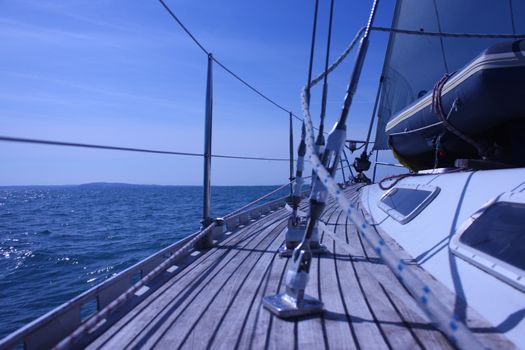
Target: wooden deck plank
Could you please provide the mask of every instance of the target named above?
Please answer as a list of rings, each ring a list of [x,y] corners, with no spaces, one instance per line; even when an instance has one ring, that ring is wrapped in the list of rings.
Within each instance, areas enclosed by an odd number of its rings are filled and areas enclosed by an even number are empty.
[[[335,349],[357,349],[358,345],[356,343],[354,331],[348,311],[341,296],[339,287],[340,283],[339,279],[340,275],[336,272],[337,266],[334,259],[337,252],[333,239],[327,235],[323,234],[322,241],[331,251],[330,255],[323,258],[319,259],[319,282],[321,298],[325,305],[324,320],[326,339],[328,344],[328,348]],[[327,221],[335,224],[329,227],[335,231],[341,226],[339,221],[342,215],[342,211],[338,208]]]
[[[438,347],[443,349],[447,349],[452,347],[444,335],[433,327],[431,323],[421,310],[415,301],[403,285],[399,281],[386,265],[382,263],[370,264],[366,265],[366,269],[370,275],[374,276],[379,285],[382,294],[378,291],[377,295],[383,294],[390,303],[391,306],[395,311],[399,319],[403,324],[405,329],[409,331],[415,341],[420,347],[427,348]],[[360,238],[360,243],[366,256],[370,259],[379,262],[379,256],[369,244]]]
[[[180,280],[187,276],[197,276],[209,269],[216,259],[227,259],[231,251],[221,250],[210,250],[205,252],[192,262],[190,266],[185,266],[186,262],[184,260],[178,263],[181,267],[169,281],[156,290],[148,297],[119,320],[109,329],[90,344],[87,349],[98,349],[111,339],[111,343],[118,343],[119,333],[126,334],[135,334],[142,328],[140,323],[133,323],[133,327],[137,330],[130,329],[128,323],[147,308],[162,308],[166,306],[162,304],[162,295],[168,291],[176,295],[182,291],[186,286],[186,282]],[[225,239],[221,244],[237,244],[243,239],[244,235],[234,235]],[[140,317],[144,327],[148,323],[148,318]],[[126,331],[121,329],[127,327]]]
[[[295,335],[297,331],[297,320],[283,320],[271,315],[271,326],[270,331],[267,335],[266,344],[267,349],[293,349],[297,347],[297,343]],[[283,293],[286,288],[285,282],[287,272],[290,267],[290,258],[281,258],[279,259],[285,261],[285,267],[282,271],[281,277],[279,281],[277,293]],[[262,312],[269,313],[269,311],[261,307]]]
[[[337,272],[340,295],[341,300],[347,307],[350,317],[352,327],[354,331],[358,346],[361,348],[380,349],[388,349],[388,345],[385,341],[382,330],[379,325],[375,320],[365,295],[361,293],[359,282],[354,267],[354,259],[360,260],[364,259],[363,255],[358,248],[355,240],[351,241],[346,232],[351,228],[347,223],[348,219],[344,213],[338,219],[345,224],[337,227],[336,234],[344,238],[353,250],[355,250],[355,254],[351,257],[343,251],[339,251],[337,245],[333,241],[332,246],[334,250],[334,268]],[[330,238],[326,237],[328,243]]]
[[[242,278],[247,272],[245,267],[251,267],[257,260],[258,254],[252,252],[250,249],[263,246],[265,250],[274,242],[284,227],[285,222],[274,222],[260,235],[264,235],[263,239],[246,249],[240,250],[238,254],[227,264],[220,274],[217,274],[206,283],[203,293],[195,293],[186,308],[177,313],[177,318],[169,321],[166,328],[163,324],[144,344],[145,349],[151,346],[162,348],[180,348],[190,337],[194,342],[199,342],[208,336],[207,332],[201,333],[195,332],[192,338],[193,329],[198,325],[201,319],[207,323],[203,325],[207,328],[212,327],[216,321],[215,313],[224,311],[224,301],[221,301],[221,296],[228,297],[237,287]],[[172,326],[176,320],[177,326]]]
[[[163,320],[163,326],[167,326],[172,318],[176,317],[176,312],[169,313],[169,311],[175,311],[180,310],[186,299],[191,300],[195,294],[202,291],[204,286],[220,271],[221,271],[230,260],[235,258],[242,251],[238,250],[236,251],[225,249],[221,249],[221,247],[233,246],[238,245],[243,248],[250,248],[257,244],[258,239],[265,239],[263,234],[249,239],[245,239],[269,223],[262,222],[254,225],[249,229],[245,229],[241,231],[231,239],[222,244],[217,248],[210,250],[212,253],[207,255],[200,263],[207,268],[201,269],[195,269],[181,278],[178,283],[172,284],[159,295],[153,295],[143,303],[150,303],[133,316],[117,333],[113,335],[109,341],[103,344],[105,348],[122,347],[122,345],[131,345],[142,344],[142,340],[145,334],[149,334],[153,330],[158,330],[159,326],[159,320]],[[279,219],[282,217],[274,215],[275,219]],[[171,310],[176,306],[176,310]]]
[[[212,289],[218,289],[219,293],[214,296],[209,308],[202,313],[200,318],[191,326],[191,335],[183,345],[184,348],[211,348],[216,339],[225,336],[218,331],[222,324],[231,330],[238,330],[232,334],[232,340],[239,337],[239,328],[236,328],[230,323],[223,322],[228,313],[238,318],[239,314],[246,310],[248,302],[256,291],[262,276],[268,271],[269,264],[275,257],[277,250],[281,243],[282,234],[285,224],[284,222],[279,224],[275,230],[275,234],[269,235],[269,246],[266,241],[259,244],[249,256],[254,262],[248,261],[243,262],[240,270],[230,276],[233,277],[224,285],[216,288],[212,285],[208,286]],[[201,334],[211,333],[211,337],[206,340]]]
[[[432,325],[426,317],[424,318],[418,315],[413,308],[407,307],[406,299],[400,300],[396,295],[391,293],[380,283],[383,292],[401,317],[405,322],[406,327],[412,330],[413,334],[419,341],[423,348],[453,349],[453,347],[444,335]]]
[[[322,313],[320,316],[306,317],[297,322],[297,345],[299,349],[307,348],[322,349],[327,349],[328,345],[326,337],[324,316]],[[312,260],[309,273],[310,277],[305,293],[317,299],[320,299],[320,289],[323,287],[320,285],[319,270],[320,261],[325,258],[315,256]],[[329,200],[326,206],[322,219],[324,221],[330,221],[332,215],[337,208],[335,201]]]
[[[241,336],[238,347],[240,349],[275,349],[276,337],[272,340],[273,323],[280,320],[263,307],[262,298],[257,301],[256,307],[252,309],[252,313],[247,317],[245,330]],[[281,292],[284,287],[284,281],[289,261],[287,258],[279,258],[274,260],[272,267],[262,290],[261,296],[273,295]],[[283,347],[287,347],[287,343],[295,341],[290,339],[288,334],[287,341]]]
[[[331,235],[321,233],[321,240],[330,250],[331,254],[313,258],[306,293],[325,302],[325,312],[321,315],[292,320],[279,319],[262,307],[262,297],[284,291],[289,259],[279,258],[276,253],[284,238],[283,230],[290,212],[282,209],[261,218],[236,231],[214,248],[204,252],[190,265],[177,271],[171,279],[159,287],[126,315],[116,322],[87,348],[93,349],[136,348],[156,348],[185,349],[189,348],[250,349],[299,349],[308,347],[318,349],[347,349],[452,348],[445,336],[433,327],[403,286],[389,269],[379,259],[376,252],[363,241],[355,228],[333,199],[329,199],[322,220],[328,229],[344,241],[332,239]],[[358,198],[360,185],[345,190],[346,197]],[[301,205],[301,210],[308,212],[306,199]],[[420,269],[421,278],[429,278],[427,273]],[[494,345],[507,344],[498,340],[491,340]],[[486,323],[478,322],[480,327]]]
[[[261,306],[259,303],[263,296],[263,290],[268,277],[271,273],[276,259],[278,259],[277,251],[273,251],[276,246],[272,246],[266,254],[271,254],[270,261],[263,261],[258,264],[265,266],[265,270],[260,276],[256,276],[257,272],[253,272],[251,279],[240,291],[238,296],[235,299],[235,303],[228,309],[218,327],[213,331],[220,339],[213,339],[209,345],[214,348],[221,349],[234,349],[239,347],[244,333],[250,328],[248,321],[250,314],[258,312]],[[281,244],[281,240],[277,239],[278,244],[277,247]]]
[[[375,276],[378,273],[391,273],[390,270],[386,271],[383,265],[378,258],[376,253],[369,249],[366,243],[362,241],[354,225],[349,225],[351,229],[347,231],[349,235],[349,241],[361,242],[357,245],[358,253],[366,259],[353,262],[353,267],[358,280],[358,285],[368,304],[374,320],[379,326],[386,343],[392,348],[420,348],[418,341],[404,325],[404,323],[395,310],[384,293],[377,293],[382,290]]]

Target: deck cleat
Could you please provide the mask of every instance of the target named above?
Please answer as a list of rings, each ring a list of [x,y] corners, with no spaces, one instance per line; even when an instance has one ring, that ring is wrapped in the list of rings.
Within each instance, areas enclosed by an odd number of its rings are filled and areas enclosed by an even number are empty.
[[[302,240],[305,232],[307,222],[308,221],[304,218],[297,217],[297,222],[291,216],[288,221],[288,225],[285,232],[285,240],[279,249],[279,257],[291,257],[295,248],[297,247]],[[319,234],[317,224],[313,232],[312,237],[310,241],[310,250],[313,255],[321,255],[326,254],[329,252],[326,246],[319,242]]]
[[[316,314],[323,312],[324,306],[321,301],[311,296],[305,294],[305,290],[309,277],[309,271],[312,255],[309,247],[311,243],[307,240],[303,240],[301,244],[297,246],[293,252],[292,263],[287,273],[286,282],[286,291],[277,295],[267,296],[263,298],[263,303],[264,307],[277,316],[281,318],[290,318]]]

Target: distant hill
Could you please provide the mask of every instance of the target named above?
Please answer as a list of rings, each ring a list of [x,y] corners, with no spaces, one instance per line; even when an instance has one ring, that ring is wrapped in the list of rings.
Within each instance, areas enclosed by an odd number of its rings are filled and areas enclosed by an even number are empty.
[[[56,185],[0,185],[0,188],[35,188],[58,187],[75,187],[100,189],[107,188],[121,188],[144,187],[203,187],[200,185],[167,185],[145,184],[135,184],[112,182],[93,182],[95,183],[78,184]],[[240,188],[261,187],[274,188],[279,186],[277,185],[212,185],[212,188],[221,187],[236,187]],[[310,186],[308,184],[302,186]]]
[[[111,188],[118,187],[166,187],[162,185],[135,184],[121,183],[96,182],[94,183],[81,184],[77,186],[79,187],[88,188],[104,188],[113,187]]]

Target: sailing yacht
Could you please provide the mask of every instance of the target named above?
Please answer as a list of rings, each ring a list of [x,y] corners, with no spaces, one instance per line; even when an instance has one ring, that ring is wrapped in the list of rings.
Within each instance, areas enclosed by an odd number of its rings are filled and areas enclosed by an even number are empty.
[[[525,219],[525,167],[523,152],[525,106],[518,97],[525,96],[525,44],[524,37],[525,1],[433,0],[397,0],[392,28],[374,27],[374,17],[379,1],[374,0],[367,26],[356,37],[361,40],[340,118],[324,142],[321,123],[316,140],[309,109],[311,87],[337,72],[337,65],[357,43],[355,39],[347,51],[317,78],[312,78],[312,62],[307,86],[303,89],[304,129],[299,148],[293,195],[264,204],[252,203],[223,218],[212,219],[206,228],[166,248],[27,325],[0,342],[0,349],[89,348],[296,348],[307,347],[344,349],[441,348],[525,348]],[[408,172],[372,183],[367,175],[371,166],[368,140],[352,166],[358,174],[340,184],[334,180],[343,147],[355,152],[355,142],[346,141],[346,119],[360,76],[372,32],[387,31],[390,35],[379,89],[377,115],[372,115],[370,131],[377,126],[373,150],[376,154],[390,148]],[[309,160],[315,173],[309,199],[302,197],[303,161]],[[80,314],[85,305],[94,301],[96,306],[87,316]]]

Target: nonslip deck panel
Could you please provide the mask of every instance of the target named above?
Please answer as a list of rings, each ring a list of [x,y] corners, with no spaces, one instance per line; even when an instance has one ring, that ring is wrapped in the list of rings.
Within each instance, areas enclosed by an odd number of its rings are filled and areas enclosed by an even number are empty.
[[[258,348],[271,349],[295,349],[307,347],[323,349],[453,348],[443,334],[433,327],[404,288],[377,256],[360,238],[355,228],[334,202],[329,200],[323,218],[327,227],[349,244],[344,250],[327,234],[321,234],[321,240],[332,253],[313,259],[307,293],[325,302],[325,311],[322,315],[291,321],[280,320],[262,307],[262,297],[284,291],[289,259],[278,257],[277,252],[282,242],[289,212],[283,209],[270,214],[231,234],[215,248],[203,252],[189,265],[176,270],[173,277],[159,287],[90,343],[88,349],[152,348],[187,349],[193,348],[244,349]],[[355,188],[346,190],[347,197],[355,194]]]

